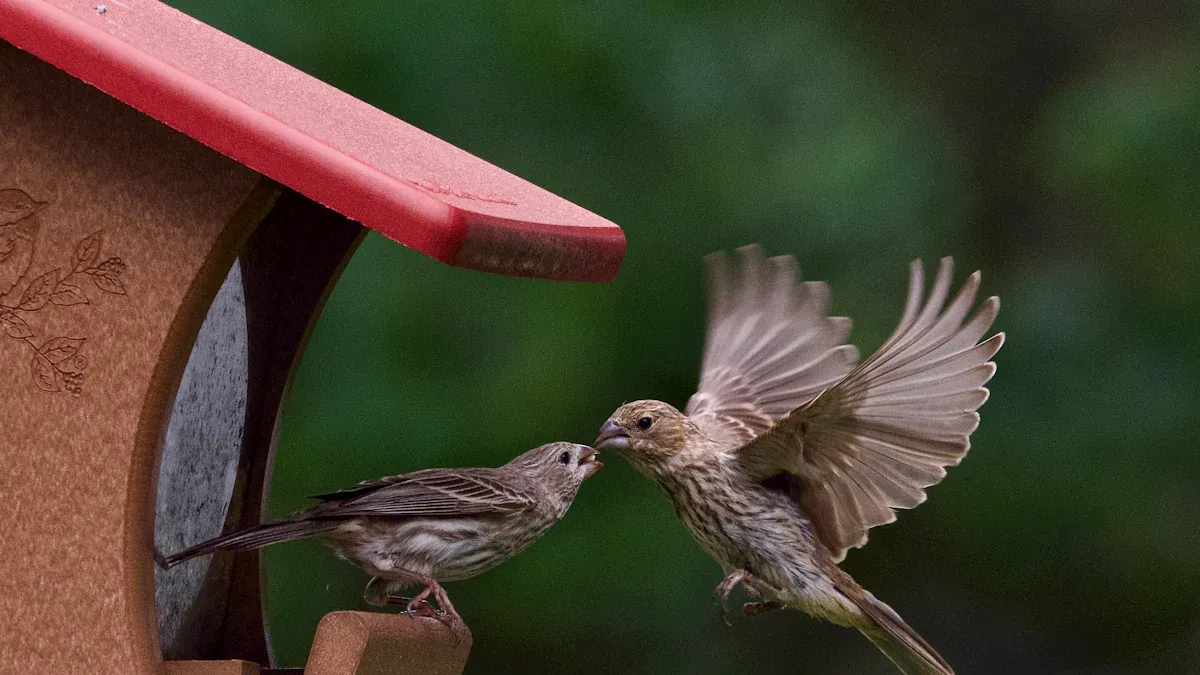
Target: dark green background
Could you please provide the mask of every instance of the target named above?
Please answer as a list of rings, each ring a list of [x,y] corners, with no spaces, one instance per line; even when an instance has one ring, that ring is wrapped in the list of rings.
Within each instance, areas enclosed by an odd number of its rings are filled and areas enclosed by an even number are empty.
[[[854,342],[867,352],[879,344],[901,312],[908,260],[955,255],[959,278],[980,267],[985,291],[1004,298],[997,327],[1009,334],[970,455],[920,508],[873,532],[869,547],[850,554],[845,567],[919,629],[962,672],[1200,672],[1200,453],[1197,448],[1200,203],[1200,48],[1196,2],[831,2],[802,8],[792,3],[535,3],[176,0],[176,6],[326,81],[622,225],[629,251],[616,284],[584,285],[513,279],[448,268],[373,233],[350,264],[313,335],[284,420],[271,503],[274,516],[302,507],[306,496],[369,478],[432,466],[500,464],[524,449],[559,438],[589,443],[607,414],[624,400],[655,396],[682,406],[696,381],[703,331],[702,254],[754,241],[799,258],[807,277],[832,283],[835,312],[855,318]],[[710,598],[721,572],[689,538],[657,488],[612,456],[561,524],[528,551],[489,574],[448,588],[476,636],[469,672],[891,672],[886,662],[857,634],[786,612],[723,625]],[[364,576],[314,544],[291,544],[267,552],[271,632],[282,665],[302,665],[318,618],[330,609],[359,608]]]

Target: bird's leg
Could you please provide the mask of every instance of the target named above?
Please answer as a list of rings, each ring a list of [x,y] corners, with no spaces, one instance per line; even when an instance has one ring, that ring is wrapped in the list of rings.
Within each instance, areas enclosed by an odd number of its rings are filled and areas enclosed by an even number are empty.
[[[719,598],[722,610],[722,614],[723,620],[728,612],[728,596],[735,587],[741,583],[749,574],[748,570],[744,568],[739,568],[730,572],[718,586],[714,589],[714,594]],[[729,623],[726,618],[726,623]]]
[[[743,586],[749,595],[758,601],[744,603],[742,612],[747,616],[754,616],[769,611],[782,608],[784,606],[781,602],[764,599],[771,596],[778,597],[781,592],[749,572],[743,581]]]
[[[392,594],[391,591],[394,586],[398,585],[395,580],[389,580],[378,577],[373,577],[364,591],[363,597],[365,602],[373,606],[381,607],[400,604],[406,605],[406,610],[420,616],[435,616],[436,612],[432,605],[422,599],[418,600]]]
[[[388,604],[405,604],[407,613],[417,616],[427,616],[438,620],[453,630],[457,624],[461,625],[463,621],[450,601],[444,589],[436,579],[404,570],[396,569],[396,573],[408,580],[425,585],[424,589],[411,599],[398,596],[388,596]],[[435,612],[427,599],[432,594],[436,599],[441,611]]]
[[[366,586],[363,593],[363,599],[367,604],[378,607],[382,607],[388,605],[391,597],[388,592],[388,588],[389,582],[379,577],[372,577]]]
[[[782,604],[774,601],[768,601],[764,602],[748,602],[743,605],[743,611],[746,616],[755,616],[773,610],[782,608]]]
[[[441,613],[436,613],[431,616],[454,631],[457,625],[462,625],[463,621],[450,601],[444,589],[437,581],[431,578],[421,583],[427,583],[427,587],[410,601],[408,612],[423,615],[420,611],[414,611],[414,605],[428,607],[430,606],[426,599],[432,593],[441,609]]]
[[[389,602],[393,604],[404,604],[406,613],[418,616],[423,616],[437,619],[441,621],[442,614],[439,613],[427,599],[430,593],[431,587],[428,587],[419,594],[411,598],[399,596],[393,596],[389,598]]]
[[[773,592],[778,593],[771,586],[754,575],[752,570],[748,566],[731,571],[713,592],[720,598],[723,618],[728,614],[727,602],[728,596],[737,585],[741,584],[748,595],[760,601],[745,603],[743,607],[743,613],[748,616],[753,616],[768,611],[781,608],[782,604],[775,601],[762,601],[764,597]]]
[[[427,600],[437,582],[432,582],[418,594],[410,599],[407,599],[406,608],[406,612],[415,612],[421,606],[430,604]],[[398,603],[406,598],[397,598]]]
[[[435,596],[439,605],[445,613],[461,621],[461,618],[454,607],[443,587],[442,588],[436,581],[433,585]]]
[[[422,616],[432,618],[438,618],[441,616],[431,603],[425,600],[418,598],[411,598],[403,596],[389,596],[388,600],[388,604],[397,605],[395,604],[406,605],[405,613],[417,616]]]

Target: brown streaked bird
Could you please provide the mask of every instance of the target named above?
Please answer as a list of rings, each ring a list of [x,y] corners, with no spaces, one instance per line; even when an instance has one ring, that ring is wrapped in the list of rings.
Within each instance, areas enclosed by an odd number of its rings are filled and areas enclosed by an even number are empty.
[[[939,482],[965,455],[989,391],[983,386],[996,371],[991,359],[1004,341],[1002,332],[980,342],[999,312],[998,297],[987,298],[968,319],[981,280],[977,271],[950,302],[952,259],[942,259],[930,296],[922,301],[925,286],[921,261],[913,261],[906,305],[898,327],[874,354],[859,365],[857,348],[844,344],[851,324],[847,318],[826,316],[830,291],[824,283],[798,281],[798,266],[790,256],[764,260],[757,246],[740,248],[736,268],[722,252],[708,257],[709,319],[700,385],[683,412],[662,401],[644,400],[623,405],[603,424],[596,448],[616,450],[638,470],[664,487],[684,524],[727,574],[716,590],[724,606],[730,591],[739,584],[760,601],[745,604],[747,615],[784,606],[860,630],[906,674],[953,673],[948,663],[889,607],[874,597],[837,566],[849,548],[865,545],[869,528],[895,520],[894,508],[913,508],[926,499],[924,489]]]
[[[157,556],[160,566],[167,568],[194,557],[218,551],[255,549],[280,542],[316,537],[372,576],[363,598],[371,605],[405,604],[407,611],[428,614],[434,611],[426,600],[432,593],[445,617],[460,620],[440,582],[463,580],[485,572],[528,547],[566,514],[582,482],[602,467],[592,447],[557,441],[526,452],[498,468],[430,469],[363,482],[349,489],[313,497],[322,503],[294,514],[289,518],[206,541],[169,556]],[[426,586],[412,599],[399,597],[392,592],[411,584]]]

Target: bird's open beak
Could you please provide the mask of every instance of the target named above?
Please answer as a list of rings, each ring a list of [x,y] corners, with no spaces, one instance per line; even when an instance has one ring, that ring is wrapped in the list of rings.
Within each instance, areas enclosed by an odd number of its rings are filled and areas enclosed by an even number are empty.
[[[584,479],[588,478],[595,474],[603,465],[603,464],[595,458],[598,453],[595,449],[584,446],[586,448],[579,458],[579,466],[585,469]]]
[[[596,449],[628,450],[630,447],[630,439],[626,431],[619,425],[610,418],[602,425],[599,435],[593,445]]]

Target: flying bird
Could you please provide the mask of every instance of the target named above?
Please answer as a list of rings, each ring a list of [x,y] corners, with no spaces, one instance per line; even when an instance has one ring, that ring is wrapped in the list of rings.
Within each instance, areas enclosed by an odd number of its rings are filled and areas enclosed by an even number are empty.
[[[582,482],[602,467],[593,448],[559,441],[527,451],[499,468],[431,469],[366,481],[348,489],[315,497],[320,503],[282,520],[208,540],[169,556],[155,556],[164,569],[194,557],[218,551],[255,549],[286,541],[316,537],[372,576],[363,597],[371,605],[406,604],[406,611],[461,621],[440,583],[471,578],[490,569],[529,546],[567,513]],[[412,598],[399,597],[394,592],[413,583],[425,588]],[[436,613],[426,599],[432,594],[442,613]]]
[[[837,566],[849,549],[863,546],[870,528],[895,521],[895,508],[912,508],[926,500],[924,489],[941,481],[947,467],[963,460],[989,392],[984,386],[996,371],[991,359],[1004,342],[1003,332],[981,341],[998,314],[999,298],[989,297],[969,317],[980,283],[980,273],[973,274],[949,303],[953,261],[943,258],[927,300],[922,262],[912,262],[907,300],[898,327],[876,352],[860,364],[857,348],[846,344],[851,322],[845,317],[828,317],[829,289],[825,283],[799,281],[798,266],[790,256],[765,260],[756,245],[739,249],[736,266],[723,252],[708,256],[709,314],[700,385],[683,412],[662,401],[643,400],[621,405],[603,425],[594,447],[616,451],[665,490],[684,524],[727,574],[716,590],[724,607],[730,591],[740,584],[759,601],[745,604],[746,614],[788,607],[861,631],[906,674],[952,674],[951,666],[889,607],[874,597]]]

